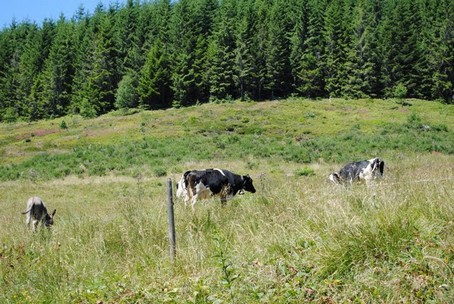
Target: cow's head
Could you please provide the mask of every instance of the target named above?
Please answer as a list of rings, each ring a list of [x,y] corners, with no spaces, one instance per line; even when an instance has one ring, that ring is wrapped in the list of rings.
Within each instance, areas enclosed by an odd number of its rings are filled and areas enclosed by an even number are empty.
[[[339,184],[341,181],[339,174],[336,172],[329,174],[329,180],[334,183],[337,184]]]
[[[44,225],[49,228],[53,225],[53,219],[56,212],[56,210],[55,208],[51,215],[47,214],[45,215],[44,220]]]
[[[245,175],[244,177],[243,175],[243,185],[242,189],[243,189],[249,192],[254,193],[256,192],[256,190],[253,185],[253,181],[251,177],[249,175]]]
[[[384,168],[385,164],[384,161],[378,158],[375,158],[371,160],[372,173],[373,177],[382,177],[384,173]]]
[[[377,158],[373,158],[373,159],[368,160],[369,165],[368,163],[367,167],[363,168],[362,169],[359,175],[360,179],[363,179],[367,181],[365,182],[375,179],[380,178],[383,176],[384,170],[384,163],[381,159]]]

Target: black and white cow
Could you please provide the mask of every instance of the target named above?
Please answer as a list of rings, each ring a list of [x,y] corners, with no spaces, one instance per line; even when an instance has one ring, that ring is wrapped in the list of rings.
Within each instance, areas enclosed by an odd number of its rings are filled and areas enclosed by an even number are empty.
[[[27,207],[26,211],[20,213],[27,215],[26,222],[28,228],[32,221],[32,227],[33,231],[36,231],[38,226],[39,222],[41,222],[43,226],[50,228],[54,222],[54,216],[56,212],[56,209],[49,215],[47,209],[42,199],[38,197],[34,196],[29,198],[27,202]]]
[[[379,158],[373,158],[373,159],[355,162],[350,163],[344,166],[339,172],[335,172],[329,175],[329,180],[337,184],[343,183],[347,182],[352,183],[355,181],[359,181],[363,180],[367,183],[372,180],[378,178],[382,177],[384,173],[385,162]]]
[[[212,169],[186,171],[177,184],[177,189],[176,196],[184,198],[185,205],[186,207],[190,200],[193,209],[198,200],[201,199],[209,198],[216,195],[220,196],[221,204],[224,206],[228,199],[232,198],[237,194],[244,194],[244,190],[253,193],[257,192],[254,187],[252,178],[248,175],[244,175],[242,176],[223,169],[212,168]]]

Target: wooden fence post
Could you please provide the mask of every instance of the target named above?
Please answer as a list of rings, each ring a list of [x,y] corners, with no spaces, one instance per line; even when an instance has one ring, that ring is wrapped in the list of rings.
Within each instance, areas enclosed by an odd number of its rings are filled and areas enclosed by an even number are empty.
[[[174,213],[174,208],[172,189],[172,180],[168,177],[167,184],[167,200],[168,208],[169,228],[170,250],[171,261],[173,262],[175,258],[176,254],[176,241],[175,234]]]

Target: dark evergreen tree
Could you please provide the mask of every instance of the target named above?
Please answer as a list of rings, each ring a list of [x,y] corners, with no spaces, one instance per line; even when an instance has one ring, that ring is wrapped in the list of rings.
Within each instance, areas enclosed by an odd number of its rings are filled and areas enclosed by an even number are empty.
[[[323,15],[326,8],[324,1],[308,0],[306,9],[307,23],[307,34],[304,36],[301,57],[299,65],[295,66],[296,70],[295,81],[297,92],[303,96],[311,98],[325,96],[325,86],[324,67],[325,41],[323,35]]]
[[[118,38],[119,57],[123,59],[121,63],[120,61],[122,74],[127,72],[140,70],[143,63],[142,49],[140,44],[141,40],[137,34],[138,30],[140,12],[140,7],[139,0],[127,0],[125,7],[120,10],[116,19],[117,23],[116,27],[118,31],[117,40]]]
[[[74,73],[73,30],[73,24],[66,21],[62,14],[57,24],[55,38],[50,49],[49,56],[45,62],[45,66],[43,72],[43,83],[42,87],[43,91],[40,95],[41,100],[37,100],[39,104],[43,104],[46,109],[46,117],[57,117],[66,114],[70,103],[72,83]]]
[[[75,49],[74,60],[75,74],[73,79],[71,103],[70,111],[73,113],[80,113],[81,105],[86,98],[85,91],[87,80],[90,74],[92,64],[91,59],[91,55],[93,52],[93,41],[95,38],[95,33],[99,31],[101,20],[102,11],[100,11],[98,6],[98,9],[92,18],[84,18],[85,13],[83,8],[80,8],[75,18],[74,40],[76,45]]]
[[[174,97],[173,105],[178,106],[193,104],[197,99],[195,92],[197,92],[197,85],[196,81],[197,75],[194,65],[195,61],[195,50],[197,45],[198,31],[196,27],[195,12],[194,2],[189,0],[181,0],[174,5],[172,17],[170,33],[172,41],[171,47],[172,71],[171,75],[173,95]]]
[[[210,94],[210,88],[208,76],[209,65],[207,53],[208,53],[209,39],[212,35],[215,17],[216,17],[216,11],[218,8],[216,0],[197,0],[196,3],[194,15],[195,19],[196,38],[195,47],[193,51],[194,55],[193,71],[195,84],[194,95],[194,99],[198,102],[204,102],[208,101]]]
[[[408,97],[417,97],[418,93],[417,87],[420,83],[417,68],[421,56],[418,42],[421,29],[420,26],[420,18],[416,10],[416,4],[412,1],[386,1],[384,20],[381,25],[381,43],[383,58],[383,66],[382,79],[384,80],[385,94],[389,95],[397,84],[402,83],[407,89]]]
[[[19,84],[17,96],[18,96],[19,107],[21,108],[19,115],[23,117],[27,117],[32,120],[35,120],[41,118],[37,111],[38,105],[33,99],[32,90],[37,75],[41,72],[43,63],[41,52],[46,49],[41,36],[42,32],[36,26],[33,30],[31,30],[25,43],[25,47],[20,59],[19,72]]]
[[[255,64],[254,51],[254,38],[256,21],[257,17],[254,10],[253,1],[247,1],[247,0],[238,5],[238,9],[237,26],[235,38],[235,43],[236,47],[235,52],[235,64],[233,77],[238,93],[240,99],[243,100],[254,98],[254,78],[257,73],[257,68]]]
[[[349,23],[345,20],[345,16],[351,13],[348,1],[332,1],[328,6],[325,13],[324,26],[325,53],[323,59],[325,66],[326,91],[328,92],[329,96],[338,97],[344,96],[344,92],[343,90],[347,85],[347,81],[348,77],[347,72],[347,52],[350,44],[348,32],[349,28]]]
[[[1,106],[0,113],[3,120],[13,121],[21,117],[26,116],[27,110],[26,99],[25,101],[26,93],[22,90],[29,89],[30,81],[30,77],[26,77],[24,66],[21,62],[25,57],[24,53],[27,53],[27,49],[31,43],[28,42],[37,30],[36,24],[25,22],[19,24],[13,23],[10,30],[2,33],[5,44],[1,46],[4,48],[0,54],[2,66],[0,68],[0,104]],[[27,81],[27,84],[23,84],[22,81]]]
[[[269,9],[268,32],[267,42],[265,51],[266,55],[266,72],[265,87],[270,93],[269,98],[273,99],[287,96],[290,92],[292,78],[291,80],[290,53],[291,53],[288,33],[290,33],[293,27],[291,22],[288,18],[290,13],[289,11],[288,0],[276,0]]]
[[[235,51],[236,47],[235,42],[235,32],[236,12],[235,1],[231,0],[227,0],[222,2],[219,13],[218,21],[211,42],[209,53],[209,57],[210,67],[209,71],[210,89],[210,99],[214,101],[217,100],[230,99],[235,97],[235,80],[234,82]]]
[[[144,65],[140,72],[138,87],[138,94],[139,104],[142,108],[151,109],[161,108],[170,106],[170,84],[169,61],[168,54],[160,39],[156,39],[148,53],[148,55]]]
[[[376,97],[380,95],[380,87],[379,83],[380,73],[380,55],[378,52],[378,39],[376,30],[380,16],[380,11],[379,0],[364,0],[358,2],[354,8],[351,16],[352,22],[348,31],[351,36],[349,40],[351,45],[347,48],[346,67],[347,80],[342,90],[344,96],[356,98],[368,96]]]
[[[94,37],[92,41],[92,52],[90,60],[91,65],[84,89],[84,97],[91,103],[96,114],[102,114],[114,109],[115,91],[117,86],[116,69],[116,48],[113,29],[113,20],[108,15],[104,15],[99,31]]]
[[[290,61],[292,81],[293,93],[296,93],[297,90],[302,84],[300,77],[298,75],[302,68],[302,61],[304,50],[304,43],[308,36],[308,7],[307,0],[301,1],[296,0],[292,0],[289,4],[289,13],[294,23],[290,38],[290,55],[289,59]]]
[[[447,103],[454,103],[454,2],[449,0],[440,0],[435,2],[436,12],[435,23],[434,21],[432,27],[433,43],[429,51],[430,53],[430,57],[429,61],[433,71],[431,80],[432,85],[431,92],[433,98],[442,100]]]

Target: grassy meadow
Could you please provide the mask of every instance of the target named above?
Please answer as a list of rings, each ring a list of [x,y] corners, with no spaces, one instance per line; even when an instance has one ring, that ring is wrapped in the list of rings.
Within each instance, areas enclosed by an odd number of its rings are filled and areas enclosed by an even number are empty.
[[[154,112],[113,113],[91,120],[73,116],[46,121],[0,125],[0,224],[0,303],[384,303],[451,303],[454,297],[454,107],[426,101],[409,100],[407,107],[389,100],[289,100],[279,102],[212,104]],[[185,169],[224,167],[240,174],[251,174],[257,193],[234,197],[223,209],[217,199],[198,202],[194,212],[175,199],[177,254],[175,262],[170,261],[166,196],[166,179],[177,180]],[[326,176],[349,161],[381,156],[386,162],[384,179],[368,187],[362,184],[346,187],[331,185]],[[33,233],[26,229],[24,214],[27,198],[39,194],[51,210],[57,209],[54,228]]]

